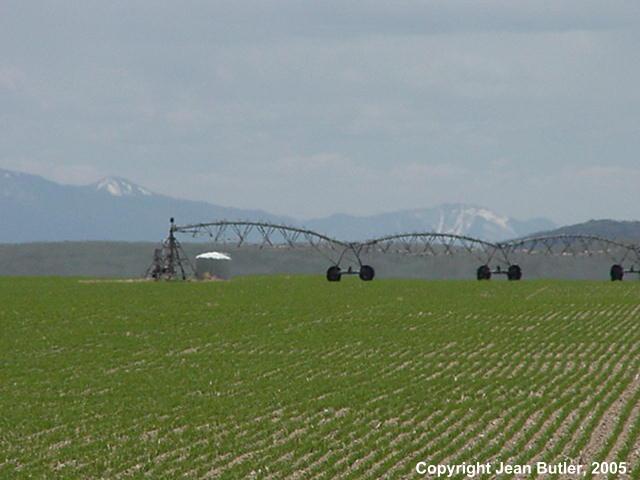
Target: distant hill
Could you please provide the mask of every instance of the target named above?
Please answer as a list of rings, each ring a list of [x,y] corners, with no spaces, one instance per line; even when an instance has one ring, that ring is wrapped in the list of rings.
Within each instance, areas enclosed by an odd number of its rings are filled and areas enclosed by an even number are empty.
[[[0,276],[71,276],[141,278],[152,261],[153,251],[159,244],[148,242],[54,242],[56,243],[0,244]],[[233,276],[263,274],[307,274],[323,276],[330,263],[325,257],[312,249],[261,249],[255,246],[237,248],[229,245],[219,246],[184,242],[183,246],[188,258],[193,262],[197,254],[215,249],[229,254],[232,258],[231,269]],[[379,254],[366,255],[366,262],[375,268],[377,278],[475,279],[478,260],[475,255],[460,254],[455,256],[421,257],[391,253]],[[608,281],[611,261],[607,255],[596,255],[592,257],[560,257],[530,256],[521,263],[526,279],[545,278],[561,278],[588,279]],[[357,276],[343,280],[360,282]],[[495,277],[494,281],[507,281],[502,277]]]
[[[448,204],[435,207],[391,212],[368,216],[338,214],[319,219],[298,220],[257,209],[249,210],[175,198],[155,193],[124,178],[108,177],[87,186],[64,185],[33,175],[0,169],[0,243],[14,243],[50,241],[156,241],[166,236],[169,217],[175,217],[179,224],[194,223],[224,219],[237,220],[260,220],[284,224],[307,227],[342,240],[361,240],[390,234],[429,231],[472,236],[492,241],[524,236],[533,232],[554,228],[554,224],[546,219],[516,220],[479,206],[460,204]]]
[[[599,220],[592,220],[582,223],[562,227],[555,229],[538,232],[536,235],[572,235],[576,234],[589,235],[594,235],[612,239],[640,243],[640,221],[621,221],[605,219]]]

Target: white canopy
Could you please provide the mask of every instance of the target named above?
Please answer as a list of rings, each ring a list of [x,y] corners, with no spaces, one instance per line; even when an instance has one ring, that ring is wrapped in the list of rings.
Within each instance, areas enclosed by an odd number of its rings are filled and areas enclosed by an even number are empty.
[[[205,259],[224,260],[231,260],[231,257],[226,254],[219,252],[206,252],[200,254],[196,256],[196,260],[201,258]]]

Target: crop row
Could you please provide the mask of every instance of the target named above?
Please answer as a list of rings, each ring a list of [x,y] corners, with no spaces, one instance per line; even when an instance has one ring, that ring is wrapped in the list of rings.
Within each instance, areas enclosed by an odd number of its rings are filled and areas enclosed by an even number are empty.
[[[0,476],[38,476],[126,478],[141,475],[153,477],[308,479],[411,478],[417,461],[446,464],[501,461],[522,464],[544,461],[628,461],[632,468],[631,478],[640,479],[640,289],[634,283],[554,282],[491,283],[399,281],[326,283],[315,277],[240,278],[227,283],[159,284],[79,283],[75,280],[45,279],[0,280],[2,340],[0,407],[5,414],[0,435]]]

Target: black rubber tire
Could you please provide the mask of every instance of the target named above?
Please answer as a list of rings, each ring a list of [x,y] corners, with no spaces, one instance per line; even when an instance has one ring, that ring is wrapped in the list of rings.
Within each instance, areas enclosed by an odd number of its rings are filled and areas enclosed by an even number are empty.
[[[477,279],[480,280],[490,280],[491,278],[491,270],[489,266],[487,265],[481,265],[477,270]]]
[[[624,269],[621,265],[617,264],[615,264],[610,268],[610,273],[611,281],[622,281],[624,277]]]
[[[364,281],[369,281],[373,280],[375,276],[375,273],[374,268],[368,265],[362,265],[360,268],[359,275],[360,279]]]
[[[326,277],[329,282],[337,282],[341,280],[341,271],[340,267],[336,266],[332,266],[327,269]]]
[[[510,265],[508,269],[507,274],[508,280],[513,281],[517,281],[521,280],[522,276],[522,270],[520,266],[518,265]]]

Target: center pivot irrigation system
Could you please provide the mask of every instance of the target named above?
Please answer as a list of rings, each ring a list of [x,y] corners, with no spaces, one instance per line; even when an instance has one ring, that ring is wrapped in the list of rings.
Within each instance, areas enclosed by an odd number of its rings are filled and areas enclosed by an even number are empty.
[[[328,281],[340,281],[343,275],[358,275],[362,281],[372,281],[375,276],[375,269],[361,260],[368,253],[392,253],[413,256],[452,256],[465,254],[474,257],[480,265],[476,271],[477,280],[489,280],[495,275],[504,275],[508,280],[515,281],[522,279],[523,270],[515,261],[523,255],[590,257],[597,255],[605,255],[613,262],[609,273],[612,281],[622,281],[626,273],[640,274],[633,266],[625,268],[625,263],[640,264],[640,246],[591,235],[561,235],[539,236],[494,243],[467,236],[443,233],[426,232],[391,235],[360,242],[341,241],[307,229],[265,222],[241,221],[219,221],[178,226],[171,217],[169,234],[160,247],[155,250],[153,262],[146,273],[147,277],[157,279],[185,279],[195,271],[177,238],[178,235],[187,235],[193,238],[208,238],[215,244],[228,244],[236,246],[251,245],[261,248],[282,249],[302,249],[313,250],[326,258],[330,265],[325,275]]]

